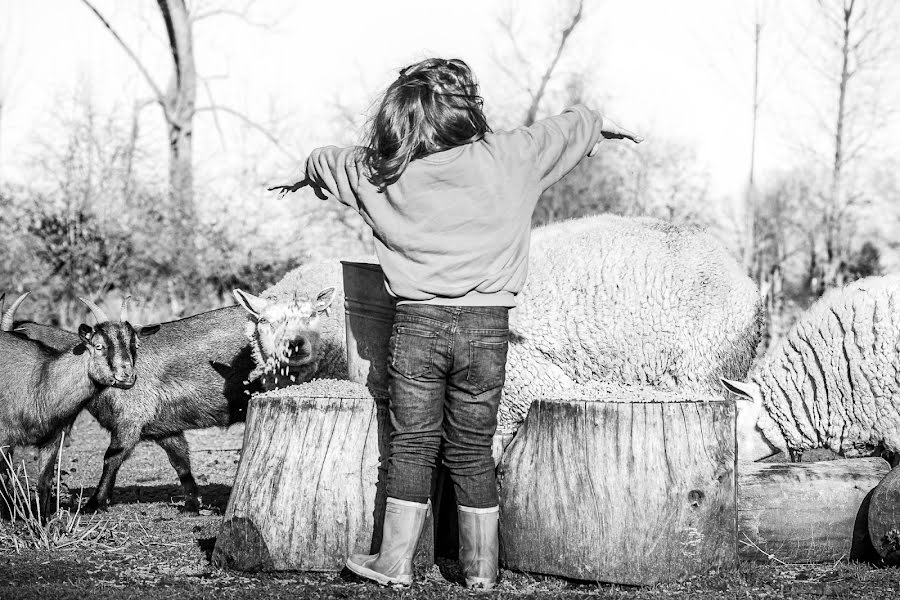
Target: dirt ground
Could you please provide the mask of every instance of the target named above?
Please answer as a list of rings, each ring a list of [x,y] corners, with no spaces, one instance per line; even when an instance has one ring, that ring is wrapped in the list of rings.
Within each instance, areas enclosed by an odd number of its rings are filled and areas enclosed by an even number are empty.
[[[693,598],[895,598],[900,596],[900,568],[846,563],[823,565],[743,565],[737,570],[705,576],[679,583],[640,588],[603,585],[503,571],[497,589],[491,593],[467,591],[458,584],[459,573],[452,561],[440,559],[435,567],[417,574],[417,581],[409,590],[397,591],[362,582],[348,575],[299,573],[251,574],[223,571],[211,566],[209,559],[237,465],[244,427],[236,426],[228,430],[212,429],[190,433],[193,469],[201,486],[205,508],[200,516],[188,516],[179,511],[183,498],[175,475],[162,450],[153,444],[142,443],[120,471],[113,508],[87,521],[101,524],[103,536],[82,548],[51,552],[29,551],[16,552],[11,548],[0,548],[0,599],[72,599],[138,598],[145,600],[177,598],[325,598],[334,599],[357,598],[618,598],[631,599]],[[76,496],[83,486],[86,499],[98,480],[108,436],[86,412],[77,420],[71,445],[63,451],[63,482]]]

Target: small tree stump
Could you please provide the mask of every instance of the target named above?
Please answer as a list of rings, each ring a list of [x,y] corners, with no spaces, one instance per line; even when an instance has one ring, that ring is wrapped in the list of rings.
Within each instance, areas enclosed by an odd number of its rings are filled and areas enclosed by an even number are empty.
[[[589,580],[628,584],[651,584],[736,565],[735,405],[730,401],[696,402],[658,391],[621,387],[593,393],[594,398],[618,401],[542,400],[534,402],[522,427],[507,449],[498,471],[501,494],[501,561],[508,568]]]
[[[900,564],[900,466],[892,469],[877,486],[872,494],[869,512],[868,528],[872,542],[879,556],[890,564]]]
[[[246,571],[267,570],[340,571],[349,553],[379,551],[385,503],[385,483],[390,427],[386,406],[374,399],[363,385],[338,380],[316,380],[253,397],[249,405],[242,452],[232,491],[212,557],[215,564]],[[433,564],[432,526],[430,514],[416,554],[417,565]]]
[[[742,560],[755,561],[772,559],[788,563],[811,563],[834,562],[843,558],[870,559],[873,549],[869,539],[867,523],[869,498],[873,489],[889,470],[887,462],[880,458],[861,458],[805,463],[752,463],[739,465],[739,555]]]

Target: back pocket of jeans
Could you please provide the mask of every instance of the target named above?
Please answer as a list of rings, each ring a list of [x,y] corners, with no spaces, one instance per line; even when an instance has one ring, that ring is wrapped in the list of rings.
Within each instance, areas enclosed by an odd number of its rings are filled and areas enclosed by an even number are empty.
[[[390,359],[392,368],[401,375],[411,379],[426,377],[432,373],[432,365],[434,358],[434,349],[437,338],[437,332],[418,329],[407,326],[396,325],[392,334],[390,345]]]
[[[469,345],[469,364],[467,380],[472,386],[482,391],[487,391],[504,385],[508,345],[506,340],[491,341],[481,340],[470,340]]]

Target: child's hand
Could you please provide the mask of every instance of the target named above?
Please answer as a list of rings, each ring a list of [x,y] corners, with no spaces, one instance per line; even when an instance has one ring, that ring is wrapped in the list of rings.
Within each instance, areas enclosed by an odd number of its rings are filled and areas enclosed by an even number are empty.
[[[644,138],[631,131],[621,127],[609,118],[604,117],[601,132],[604,139],[628,139],[636,143],[641,143]],[[593,156],[599,151],[600,141],[588,152],[588,158]]]

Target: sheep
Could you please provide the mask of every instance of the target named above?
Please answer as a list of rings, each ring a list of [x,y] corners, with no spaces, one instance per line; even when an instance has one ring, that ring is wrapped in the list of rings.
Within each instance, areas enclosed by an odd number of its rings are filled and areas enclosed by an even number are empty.
[[[825,448],[845,457],[853,457],[885,453],[896,463],[900,446],[900,284],[900,275],[867,278],[828,292],[801,315],[785,336],[765,356],[746,382],[722,380],[727,389],[738,395],[738,455],[742,462],[757,461],[782,451],[788,452],[792,460],[799,461],[806,450]]]
[[[263,327],[271,327],[285,335],[286,346],[302,349],[304,366],[312,362],[310,357],[318,356],[318,340],[314,329],[297,327],[297,323],[314,311],[325,311],[330,301],[328,294],[320,296],[318,310],[311,302],[270,303],[237,289],[234,295],[242,305],[218,309],[159,325],[159,333],[145,343],[141,351],[141,360],[134,366],[139,379],[131,390],[104,389],[86,404],[87,411],[110,433],[110,444],[104,456],[103,470],[99,483],[83,509],[88,512],[104,510],[111,504],[118,470],[141,440],[154,441],[163,449],[176,472],[185,494],[185,512],[198,513],[202,500],[190,466],[189,445],[184,435],[185,430],[217,426],[224,427],[245,420],[248,401],[252,394],[262,390],[246,333],[248,326],[247,310],[253,309],[269,319]],[[43,325],[21,323],[19,330],[39,342],[52,346],[66,343],[74,334]]]
[[[510,316],[511,337],[508,355],[506,381],[498,417],[498,443],[507,444],[526,415],[531,402],[594,381],[647,385],[721,396],[720,378],[743,378],[749,370],[762,330],[764,312],[757,287],[720,242],[696,227],[678,226],[655,219],[599,215],[555,223],[537,229],[532,233],[529,277]]]
[[[529,277],[510,315],[510,341],[504,390],[498,414],[498,430],[493,444],[496,461],[524,418],[532,400],[555,396],[594,380],[680,389],[705,395],[722,395],[720,378],[744,378],[749,370],[763,327],[763,308],[758,289],[724,247],[713,236],[693,227],[681,227],[653,219],[600,215],[551,224],[532,232]],[[346,378],[344,318],[332,321],[333,330],[322,342],[335,367],[329,377]],[[312,279],[316,284],[336,284],[338,297],[344,296],[339,261],[335,260]],[[285,277],[284,289],[298,289],[306,277],[299,269]]]
[[[127,322],[124,305],[121,320],[112,323],[98,306],[86,299],[80,298],[97,319],[97,326],[80,325],[78,333],[71,336],[68,343],[56,349],[29,339],[11,330],[15,311],[28,294],[26,292],[16,301],[0,320],[0,427],[0,453],[3,457],[17,445],[37,445],[43,464],[37,487],[40,513],[46,517],[50,493],[50,484],[61,431],[69,427],[84,405],[101,390],[131,388],[136,382],[135,363],[138,341],[154,334],[158,327],[135,328]]]

